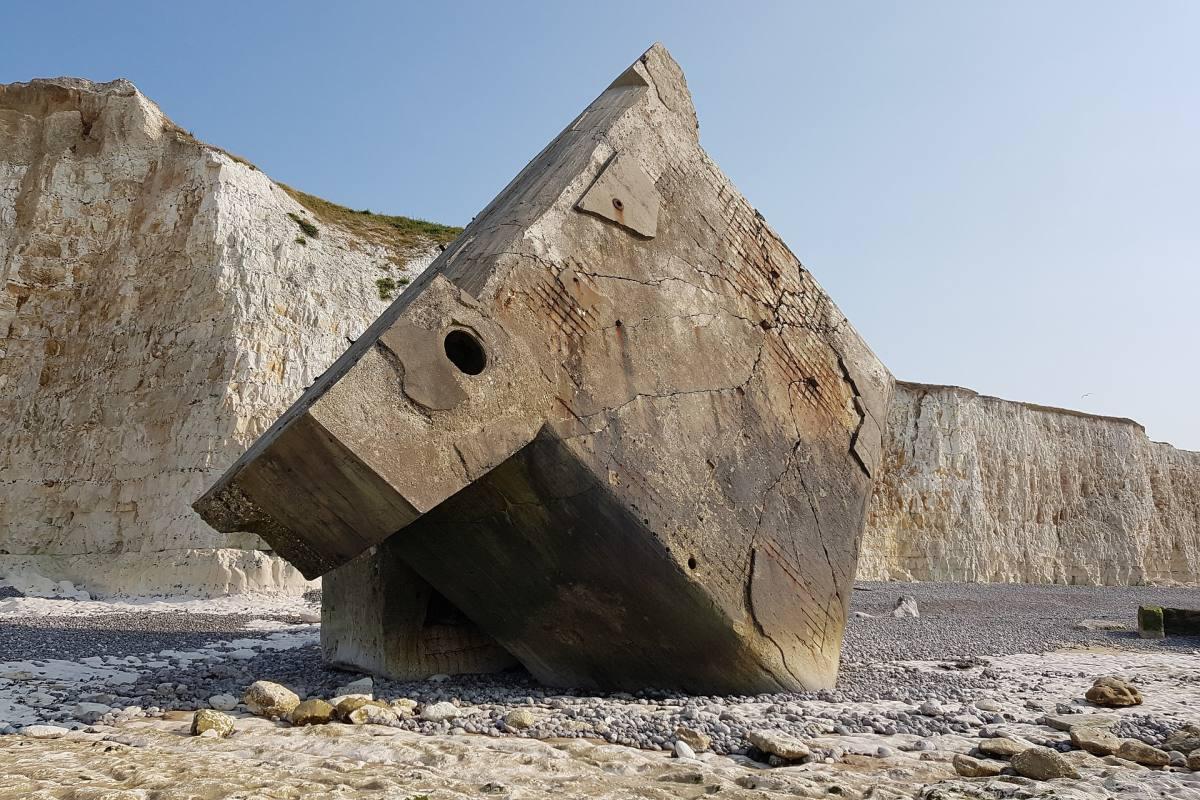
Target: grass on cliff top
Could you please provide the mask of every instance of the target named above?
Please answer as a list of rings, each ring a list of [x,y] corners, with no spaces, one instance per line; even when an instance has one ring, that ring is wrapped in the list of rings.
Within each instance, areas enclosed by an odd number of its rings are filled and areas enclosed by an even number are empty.
[[[463,228],[440,224],[421,219],[372,213],[368,210],[354,210],[301,191],[281,182],[274,182],[321,221],[342,226],[363,239],[397,250],[407,252],[435,243],[445,245],[457,237]],[[254,163],[225,149],[201,142],[191,133],[169,120],[165,120],[166,128],[184,139],[218,151],[252,170],[261,171]],[[309,238],[318,238],[319,232],[310,232],[305,226],[312,224],[296,220]]]
[[[357,211],[306,193],[282,183],[276,184],[321,221],[342,226],[363,239],[404,251],[409,251],[426,245],[430,242],[447,245],[461,232],[462,228],[401,216],[378,214],[365,210]]]

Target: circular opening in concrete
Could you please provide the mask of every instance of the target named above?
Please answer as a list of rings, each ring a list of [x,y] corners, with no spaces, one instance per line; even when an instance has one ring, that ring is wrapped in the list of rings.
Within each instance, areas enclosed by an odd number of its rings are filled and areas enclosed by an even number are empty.
[[[444,341],[444,347],[447,358],[462,372],[469,375],[479,375],[486,367],[487,361],[486,354],[481,344],[475,337],[463,330],[454,330],[448,333]]]
[[[689,569],[695,570],[697,567],[697,561],[695,557],[689,557],[687,562]]]

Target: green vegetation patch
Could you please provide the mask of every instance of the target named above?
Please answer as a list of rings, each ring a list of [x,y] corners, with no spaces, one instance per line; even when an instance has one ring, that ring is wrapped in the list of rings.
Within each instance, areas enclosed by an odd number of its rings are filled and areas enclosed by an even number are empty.
[[[380,299],[385,301],[393,298],[398,285],[395,280],[389,276],[377,279],[376,283]]]
[[[459,227],[450,226],[413,218],[372,213],[368,210],[354,210],[295,189],[285,184],[277,184],[318,219],[328,224],[336,224],[347,229],[361,238],[406,253],[426,246],[431,243],[448,244],[463,230]]]
[[[314,224],[293,212],[288,212],[287,216],[297,223],[303,233],[307,236],[313,238],[319,238],[319,230]]]

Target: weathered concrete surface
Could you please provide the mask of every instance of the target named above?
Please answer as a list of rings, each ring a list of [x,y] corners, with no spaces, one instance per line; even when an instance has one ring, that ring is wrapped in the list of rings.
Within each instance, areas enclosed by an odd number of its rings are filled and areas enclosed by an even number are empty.
[[[517,665],[513,657],[422,579],[400,556],[394,537],[323,577],[321,643],[323,658],[332,664],[402,679],[421,679],[437,674],[491,673]]]
[[[1160,639],[1166,636],[1177,636],[1194,637],[1200,635],[1200,610],[1180,608],[1152,606],[1140,606],[1138,612],[1139,633],[1141,638],[1152,639]]]
[[[415,258],[419,267],[431,260],[422,253],[396,253],[318,220],[319,238],[305,238],[290,214],[313,217],[263,173],[180,130],[127,80],[102,84],[63,78],[0,86],[0,578],[36,573],[108,593],[227,592],[307,588],[300,574],[251,535],[215,532],[192,511],[189,502],[224,471],[384,308],[374,280]]]
[[[862,580],[976,581],[1102,585],[1200,583],[1200,455],[1151,441],[1137,422],[987,397],[964,388],[897,382],[889,414],[882,466],[874,491],[858,572]]]
[[[699,147],[695,113],[680,69],[657,45],[622,75],[521,173],[435,262],[194,507],[219,530],[256,531],[309,577],[327,573],[383,541],[456,607],[546,683],[588,686],[675,686],[696,691],[756,691],[832,685],[892,379],[822,289]]]

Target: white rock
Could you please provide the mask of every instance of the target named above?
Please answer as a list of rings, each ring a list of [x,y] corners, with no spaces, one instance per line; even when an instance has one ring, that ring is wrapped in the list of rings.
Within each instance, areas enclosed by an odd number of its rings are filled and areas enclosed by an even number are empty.
[[[905,595],[900,597],[897,601],[896,605],[892,612],[892,616],[896,618],[915,618],[920,616],[917,603],[914,597]]]
[[[423,708],[420,714],[421,719],[433,722],[441,722],[456,718],[461,715],[461,710],[450,702],[443,701],[428,705]]]
[[[798,760],[809,756],[811,752],[810,748],[802,741],[792,736],[774,730],[755,730],[748,733],[749,742],[765,753],[777,756],[786,760]]]
[[[286,717],[300,702],[299,696],[294,692],[279,684],[267,681],[255,681],[247,690],[242,700],[253,713],[268,717]]]
[[[226,694],[219,694],[209,697],[208,702],[210,707],[220,711],[230,711],[236,708],[239,701],[236,697]]]
[[[37,739],[56,739],[64,736],[70,731],[67,728],[58,726],[41,724],[35,724],[24,727],[20,729],[19,733],[24,736]]]
[[[674,742],[673,751],[674,758],[696,759],[696,754],[692,748],[687,743],[680,740]]]
[[[918,707],[917,712],[924,716],[935,717],[944,713],[942,706],[934,700],[927,700]]]

